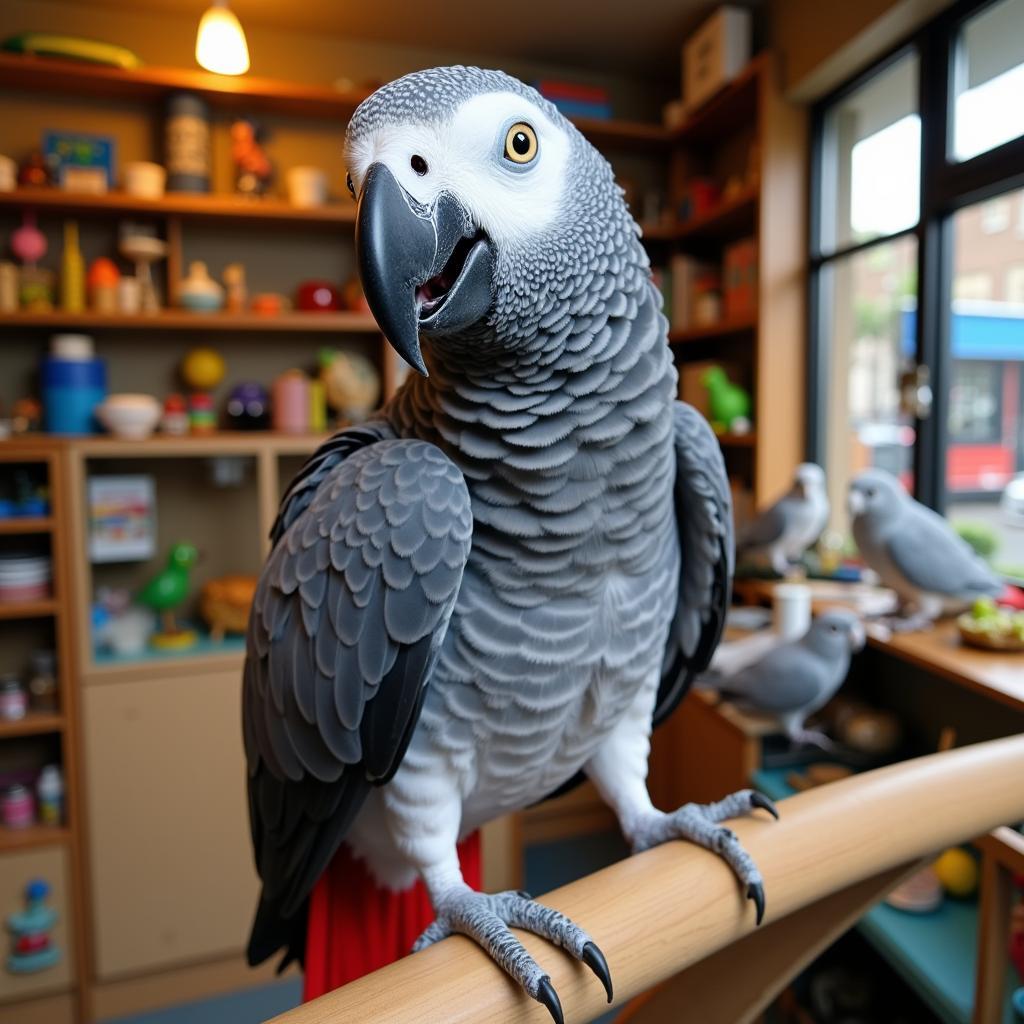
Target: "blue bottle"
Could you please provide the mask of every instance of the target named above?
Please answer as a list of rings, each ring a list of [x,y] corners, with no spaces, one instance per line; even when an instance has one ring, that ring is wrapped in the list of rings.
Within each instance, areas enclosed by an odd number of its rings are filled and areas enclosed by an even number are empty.
[[[51,355],[43,359],[40,374],[45,430],[49,433],[61,435],[91,434],[100,430],[95,416],[96,407],[107,397],[107,374],[105,361],[96,357],[85,359],[66,359]]]

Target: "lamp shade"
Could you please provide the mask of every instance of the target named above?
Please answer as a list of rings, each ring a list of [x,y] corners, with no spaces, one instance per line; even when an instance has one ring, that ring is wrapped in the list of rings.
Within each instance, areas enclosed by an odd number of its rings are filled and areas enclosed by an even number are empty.
[[[225,75],[243,75],[250,67],[248,48],[244,32],[239,21],[222,0],[217,0],[203,15],[199,25],[196,42],[196,59],[199,65],[209,71]]]

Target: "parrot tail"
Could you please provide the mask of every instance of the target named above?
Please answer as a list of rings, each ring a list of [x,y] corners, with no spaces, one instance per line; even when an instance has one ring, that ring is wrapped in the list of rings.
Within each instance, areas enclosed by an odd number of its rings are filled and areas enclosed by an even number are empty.
[[[435,918],[424,884],[419,881],[405,891],[397,892],[380,887],[361,860],[354,857],[346,846],[342,845],[310,895],[305,947],[304,1001],[309,1001],[407,955],[418,937]],[[482,884],[479,833],[473,833],[459,844],[458,853],[463,877],[470,887],[479,890]]]

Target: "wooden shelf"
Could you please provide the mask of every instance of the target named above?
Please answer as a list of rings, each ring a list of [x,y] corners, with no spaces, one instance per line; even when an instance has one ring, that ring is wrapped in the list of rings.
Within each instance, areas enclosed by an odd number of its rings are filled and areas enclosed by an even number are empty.
[[[67,447],[74,453],[88,458],[149,457],[208,457],[218,455],[257,455],[268,451],[277,455],[309,455],[331,434],[287,434],[270,431],[238,431],[222,430],[209,435],[176,437],[160,434],[156,434],[144,440],[125,440],[109,436],[84,437],[65,440]]]
[[[0,330],[14,328],[167,331],[282,333],[379,333],[379,326],[370,314],[346,311],[318,313],[288,312],[273,316],[265,316],[252,313],[197,313],[171,309],[152,314],[130,315],[102,314],[91,311],[72,313],[59,310],[44,313],[24,312],[0,315]]]
[[[703,145],[726,138],[745,126],[756,123],[760,80],[765,66],[765,56],[754,58],[740,74],[728,85],[694,112],[685,123],[670,133],[673,142],[684,145]]]
[[[0,828],[0,852],[6,852],[50,845],[67,843],[70,837],[70,830],[66,827],[36,825],[21,829]]]
[[[247,200],[233,195],[170,193],[159,199],[138,198],[119,191],[98,195],[78,194],[57,189],[22,189],[0,194],[0,211],[29,209],[78,216],[130,215],[162,218],[177,217],[199,220],[210,220],[317,227],[332,227],[355,224],[356,205],[349,201],[308,208],[299,207],[280,199]]]
[[[63,716],[57,713],[30,712],[23,719],[9,721],[0,721],[0,739],[60,732],[65,725]]]
[[[738,238],[755,232],[759,191],[757,187],[748,188],[720,204],[716,209],[683,223],[653,225],[654,233],[648,236],[648,229],[644,228],[644,236],[648,237],[683,242],[720,241]]]
[[[50,517],[16,517],[0,518],[0,535],[16,536],[51,532],[54,527],[54,520]]]
[[[0,620],[6,620],[47,617],[56,615],[58,611],[58,602],[54,598],[39,601],[22,603],[0,603]]]
[[[668,337],[671,345],[681,345],[755,332],[757,324],[756,316],[740,320],[720,322],[715,324],[678,330],[670,330]]]
[[[570,118],[574,125],[597,147],[663,151],[668,149],[672,142],[672,133],[659,123],[589,118]]]
[[[752,431],[744,434],[731,433],[731,432],[716,434],[721,447],[726,448],[752,448],[756,446],[757,442],[756,433]]]

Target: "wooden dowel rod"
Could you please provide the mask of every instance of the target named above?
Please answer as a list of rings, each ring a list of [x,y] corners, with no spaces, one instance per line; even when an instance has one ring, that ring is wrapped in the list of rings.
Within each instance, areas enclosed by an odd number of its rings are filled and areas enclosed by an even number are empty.
[[[1024,736],[1007,738],[905,762],[799,794],[781,803],[782,820],[775,823],[762,814],[735,822],[733,827],[765,876],[768,919],[783,917],[858,882],[984,833],[1001,824],[1024,818]],[[727,866],[715,856],[687,843],[671,843],[625,860],[547,895],[543,903],[562,910],[588,930],[606,953],[619,1005],[754,930],[754,914]],[[422,1024],[426,1022],[548,1022],[547,1010],[521,993],[473,943],[458,935],[275,1019],[276,1024]],[[522,941],[547,971],[560,996],[567,1022],[588,1021],[607,1009],[601,987],[590,972],[544,941],[524,934]]]

